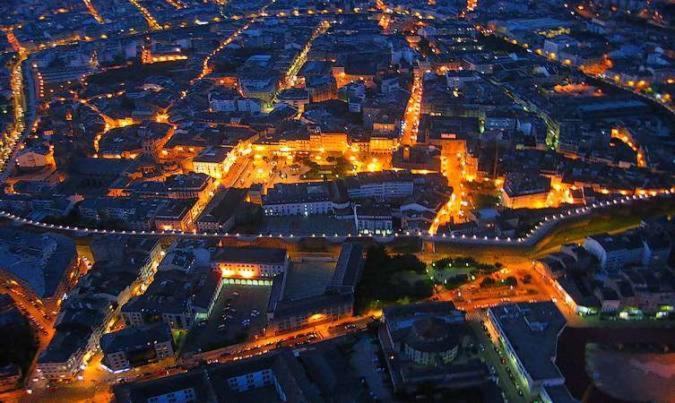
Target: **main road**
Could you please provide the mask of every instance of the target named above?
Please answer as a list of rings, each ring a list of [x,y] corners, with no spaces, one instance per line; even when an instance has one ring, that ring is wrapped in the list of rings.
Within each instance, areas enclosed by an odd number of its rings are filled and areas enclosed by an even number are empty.
[[[18,48],[17,59],[11,66],[10,79],[10,85],[12,94],[14,114],[14,121],[9,130],[3,134],[0,147],[0,184],[4,183],[10,173],[19,147],[18,146],[33,129],[36,116],[36,99],[34,79],[29,69],[28,60],[28,53],[22,48]]]

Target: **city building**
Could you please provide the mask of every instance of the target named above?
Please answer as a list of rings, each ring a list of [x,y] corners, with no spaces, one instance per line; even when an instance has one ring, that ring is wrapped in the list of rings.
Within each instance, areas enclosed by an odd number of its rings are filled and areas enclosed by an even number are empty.
[[[128,271],[134,273],[141,282],[146,283],[151,279],[156,269],[157,265],[164,255],[162,245],[158,237],[148,237],[140,238],[117,235],[111,236],[99,236],[92,239],[90,246],[94,259],[96,265],[100,265],[105,268],[112,266],[117,266],[123,271]],[[104,274],[107,270],[101,270]],[[113,271],[118,271],[113,268]]]
[[[286,271],[290,263],[290,259],[285,249],[245,247],[240,248],[226,247],[220,247],[214,252],[211,259],[211,265],[219,271],[223,277],[240,277],[245,279],[265,277],[270,278]]]
[[[37,358],[36,371],[39,377],[51,381],[72,381],[86,366],[88,362],[99,349],[99,341],[106,328],[111,325],[115,315],[116,309],[112,302],[91,296],[68,298],[63,304],[55,325],[56,331],[45,350]]]
[[[191,173],[187,174],[181,174],[171,175],[160,181],[138,181],[130,183],[125,187],[120,196],[125,196],[132,195],[142,197],[162,197],[177,200],[192,199],[205,200],[209,198],[209,194],[215,190],[216,182],[206,173]],[[119,194],[113,189],[113,196]]]
[[[36,146],[22,151],[16,158],[17,169],[27,172],[37,171],[46,167],[55,167],[56,164],[54,158],[52,147],[40,146]]]
[[[357,243],[345,243],[342,247],[331,278],[321,292],[317,292],[315,295],[296,298],[288,294],[287,285],[289,273],[285,272],[276,276],[272,284],[272,290],[268,304],[267,315],[268,323],[267,332],[280,333],[290,331],[312,325],[334,321],[346,318],[353,314],[354,304],[354,292],[363,268],[363,246]]]
[[[81,380],[66,392],[98,399],[114,381],[118,400],[156,403],[230,401],[288,402],[445,401],[573,401],[560,370],[568,357],[555,343],[566,325],[556,307],[580,325],[601,320],[671,320],[675,315],[674,227],[668,217],[644,218],[671,213],[675,190],[674,94],[675,82],[675,0],[504,1],[497,0],[5,0],[0,2],[0,288],[0,317],[10,353],[16,333],[35,334],[40,353],[13,364],[0,357],[0,389],[23,382],[34,401],[60,397],[62,383]],[[495,285],[475,276],[488,265],[467,263],[463,272],[426,275],[414,259],[442,258],[444,245],[504,262],[542,240],[549,254],[532,261],[529,274],[494,275]],[[413,255],[392,257],[410,267],[388,280],[376,299],[355,294],[364,265],[364,246],[381,243],[390,247],[422,245]],[[386,297],[406,302],[445,286],[465,298],[466,315],[445,302],[388,306],[379,325],[373,317],[354,317],[354,309]],[[135,383],[136,378],[184,371],[175,363],[172,335],[185,353],[179,364],[196,367],[165,379]],[[599,220],[607,233],[588,236],[580,245],[563,243]],[[484,320],[499,357],[485,350],[479,320]],[[608,385],[598,382],[582,392],[591,400]],[[609,390],[627,400],[662,400],[647,395],[635,397]],[[122,375],[97,373],[101,351],[105,367]],[[583,395],[572,376],[566,382],[578,397]],[[621,234],[621,227],[641,219],[646,221]],[[556,302],[510,304],[508,299]],[[497,394],[477,397],[488,388]]]
[[[534,266],[553,286],[559,295],[559,299],[580,316],[596,315],[621,319],[630,319],[648,317],[660,319],[670,316],[672,298],[675,292],[675,278],[671,269],[662,263],[670,253],[670,237],[667,232],[653,223],[644,223],[639,229],[613,235],[602,234],[593,237],[595,241],[589,243],[590,247],[573,245],[565,245],[560,252],[550,254],[538,260]],[[640,239],[645,249],[632,253],[628,252],[625,246],[631,244],[631,238],[636,246]],[[600,260],[602,256],[609,256],[608,260],[611,264],[603,267]]]
[[[356,227],[359,234],[370,235],[368,234],[379,235],[390,235],[394,229],[393,218],[390,206],[384,205],[378,205],[362,206],[358,204],[354,206],[354,218],[356,222]]]
[[[208,175],[213,178],[219,179],[224,177],[232,164],[233,160],[230,154],[232,151],[232,147],[224,146],[218,147],[210,147],[204,150],[200,153],[192,160],[193,166],[193,171],[197,173],[202,173]]]
[[[174,356],[173,340],[170,327],[162,323],[141,327],[128,327],[116,332],[104,334],[101,339],[101,348],[103,355],[103,364],[110,370],[114,372],[122,371],[146,364],[163,360]]]
[[[311,76],[306,79],[306,88],[309,96],[310,102],[315,103],[335,99],[337,92],[337,87],[336,80],[331,76],[325,75],[327,76]]]
[[[360,173],[344,180],[349,197],[353,199],[372,198],[383,201],[393,199],[398,199],[407,197],[413,195],[414,185],[413,176],[407,172],[386,171],[374,173]]]
[[[540,208],[545,206],[550,188],[550,179],[540,175],[532,175],[517,173],[509,173],[506,177],[504,182],[502,194],[502,199],[505,206],[513,209],[522,208]]]
[[[512,366],[527,389],[527,394],[535,396],[543,393],[546,387],[564,386],[565,380],[555,362],[557,354],[557,341],[560,334],[566,325],[566,320],[553,302],[538,302],[536,303],[524,303],[508,304],[489,308],[486,323],[490,332],[506,352],[509,364]]]
[[[394,388],[397,392],[413,394],[424,385],[432,385],[435,390],[460,389],[479,386],[488,383],[489,373],[487,368],[467,347],[475,337],[466,322],[464,312],[456,310],[454,304],[446,302],[393,306],[384,308],[383,319],[378,335],[384,354]]]
[[[282,91],[278,94],[277,99],[281,102],[289,105],[293,107],[299,111],[303,113],[305,105],[310,102],[310,95],[309,91],[305,88],[291,88]],[[315,95],[319,96],[315,91]]]
[[[231,188],[218,192],[211,200],[197,220],[197,227],[199,232],[227,232],[233,228],[237,222],[238,213],[247,208],[247,200],[252,198],[246,196],[251,192],[245,189]]]
[[[262,105],[259,99],[243,97],[239,92],[232,90],[225,90],[219,89],[216,91],[211,91],[208,95],[210,111],[221,112],[236,112],[257,113],[261,112]]]
[[[336,210],[348,207],[349,203],[344,196],[338,187],[333,181],[326,183],[311,183],[277,184],[266,193],[262,198],[262,204],[264,213],[269,216],[324,215],[332,213]]]
[[[158,208],[154,217],[155,229],[162,231],[180,231],[187,232],[195,229],[195,224],[202,207],[198,199],[184,199],[172,200],[168,203],[162,204]]]
[[[121,308],[131,298],[133,289],[147,282],[153,274],[161,252],[161,246],[156,238],[139,239],[115,236],[108,237],[103,236],[92,239],[91,248],[96,261],[94,267],[78,279],[76,287],[69,292],[61,305],[55,324],[55,333],[47,347],[39,356],[37,360],[36,370],[39,377],[52,381],[73,381],[100,348],[100,338],[112,325]]]
[[[216,300],[222,289],[222,276],[220,271],[206,267],[199,267],[188,273],[182,270],[170,270],[160,271],[154,276],[154,280],[144,294],[132,298],[121,310],[121,314],[127,326],[142,326],[159,322],[167,324],[173,329],[189,329],[196,323],[206,320],[212,312]]]
[[[643,259],[643,255],[646,251],[645,245],[638,233],[624,233],[615,236],[607,234],[601,234],[588,237],[584,242],[584,248],[598,258],[601,268],[611,271],[613,271],[629,264],[637,264],[641,263]]]
[[[98,155],[104,158],[119,159],[135,159],[141,155],[145,155],[155,157],[159,156],[161,150],[171,137],[175,129],[172,125],[165,123],[160,123],[152,121],[147,121],[138,124],[134,124],[111,129],[100,139]]]
[[[113,391],[118,402],[135,402],[142,401],[155,402],[174,401],[215,403],[225,401],[247,401],[251,399],[269,402],[318,402],[322,400],[317,387],[309,381],[306,372],[289,349],[279,349],[267,354],[226,364],[219,364],[191,370],[185,373],[155,380],[116,386]]]
[[[20,285],[26,293],[36,299],[40,299],[50,310],[55,308],[58,302],[72,285],[70,280],[78,268],[79,261],[74,240],[62,235],[53,233],[40,233],[30,232],[14,228],[6,227],[0,229],[0,276],[11,283]]]

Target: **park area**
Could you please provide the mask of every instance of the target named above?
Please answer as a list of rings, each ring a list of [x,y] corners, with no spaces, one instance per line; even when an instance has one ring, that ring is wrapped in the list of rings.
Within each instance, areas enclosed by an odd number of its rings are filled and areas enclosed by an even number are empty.
[[[412,254],[389,254],[383,246],[376,245],[368,248],[366,260],[361,280],[356,293],[356,304],[357,310],[362,312],[371,309],[379,309],[387,305],[411,303],[430,298],[434,295],[434,287],[441,286],[447,289],[453,289],[467,282],[475,280],[479,276],[484,276],[499,271],[503,266],[499,263],[489,264],[479,262],[470,257],[463,257],[445,258],[435,261],[428,265]],[[502,284],[494,283],[484,286],[497,286]]]

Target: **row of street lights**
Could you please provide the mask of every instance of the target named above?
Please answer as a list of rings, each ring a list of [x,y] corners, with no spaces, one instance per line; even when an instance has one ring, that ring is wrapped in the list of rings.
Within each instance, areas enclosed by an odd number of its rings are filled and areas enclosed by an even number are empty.
[[[115,235],[197,237],[235,237],[241,239],[258,239],[267,238],[288,239],[321,238],[338,241],[347,238],[367,238],[374,239],[406,237],[417,237],[431,241],[453,241],[461,243],[502,244],[502,245],[519,244],[530,240],[537,236],[538,232],[562,220],[589,214],[594,210],[621,205],[636,200],[641,200],[664,196],[670,197],[674,192],[669,189],[659,193],[625,196],[605,201],[594,203],[590,206],[580,207],[547,216],[540,222],[524,237],[493,237],[461,234],[459,235],[445,233],[436,235],[431,235],[422,231],[412,231],[400,230],[388,236],[376,237],[353,233],[341,234],[336,233],[332,235],[324,233],[318,234],[314,233],[310,235],[289,233],[283,234],[253,234],[206,232],[171,230],[130,230],[96,229],[83,227],[53,224],[32,220],[4,211],[0,211],[0,216],[18,223],[42,228],[88,234]]]

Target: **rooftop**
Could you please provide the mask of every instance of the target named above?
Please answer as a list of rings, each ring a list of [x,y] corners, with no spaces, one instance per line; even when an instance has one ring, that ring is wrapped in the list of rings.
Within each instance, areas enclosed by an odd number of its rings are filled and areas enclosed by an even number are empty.
[[[228,247],[217,248],[211,259],[217,263],[241,263],[264,264],[283,264],[287,257],[287,253],[285,249],[275,248],[266,248],[244,247],[240,248]]]
[[[608,252],[623,250],[641,249],[643,246],[642,240],[638,233],[624,233],[616,235],[612,235],[605,233],[592,236],[588,238],[594,240],[597,242]]]
[[[535,382],[553,378],[562,378],[560,371],[553,361],[556,354],[557,340],[560,333],[566,325],[565,319],[553,302],[532,303],[509,304],[491,308],[489,312],[503,332],[506,342],[510,344],[517,355],[518,359]]]
[[[185,373],[149,381],[116,386],[114,392],[118,403],[147,401],[153,398],[188,389],[192,389],[195,396],[195,401],[206,402],[241,401],[248,401],[255,396],[267,402],[280,402],[285,401],[296,402],[321,402],[318,390],[308,379],[305,371],[289,349],[279,349],[267,354],[226,364],[211,365],[192,370]],[[228,380],[264,370],[270,370],[277,384],[277,389],[261,388],[252,388],[242,391],[232,387]]]
[[[128,327],[116,332],[104,334],[101,338],[100,345],[104,354],[114,353],[120,351],[135,351],[143,348],[147,345],[160,342],[172,341],[171,332],[169,326],[163,323],[159,323],[150,326],[140,327]]]
[[[53,297],[66,272],[77,256],[75,242],[71,239],[59,234],[49,233],[35,233],[12,228],[0,228],[0,268],[23,282],[40,298],[46,298]]]
[[[323,183],[305,183],[283,184],[280,183],[269,189],[267,194],[263,197],[263,204],[267,205],[293,203],[306,203],[328,201],[331,199],[330,194],[329,184]]]

